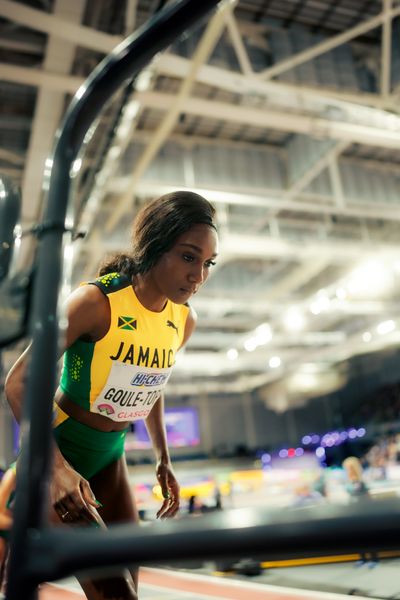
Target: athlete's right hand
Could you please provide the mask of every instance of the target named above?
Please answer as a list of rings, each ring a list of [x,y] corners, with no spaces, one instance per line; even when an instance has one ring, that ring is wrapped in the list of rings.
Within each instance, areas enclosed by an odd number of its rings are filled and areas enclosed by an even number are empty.
[[[96,509],[99,504],[96,500],[88,482],[63,459],[55,461],[50,487],[50,500],[60,520],[64,523],[81,525],[88,524],[92,524],[102,525],[102,520]]]
[[[15,471],[13,468],[9,468],[4,474],[0,484],[0,529],[10,529],[12,525],[12,515],[10,510],[8,506],[8,502],[11,494],[15,487],[16,477]]]

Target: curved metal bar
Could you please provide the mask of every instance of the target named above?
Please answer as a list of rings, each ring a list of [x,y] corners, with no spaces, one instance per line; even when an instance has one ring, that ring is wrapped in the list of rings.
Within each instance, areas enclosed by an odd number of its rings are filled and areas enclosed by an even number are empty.
[[[51,426],[52,400],[55,388],[56,370],[56,359],[58,352],[58,329],[57,306],[62,269],[63,227],[70,228],[73,220],[67,211],[70,189],[70,171],[87,131],[106,103],[125,81],[134,77],[152,58],[218,4],[218,0],[182,0],[157,13],[150,21],[121,44],[103,60],[77,92],[68,110],[62,126],[57,135],[44,220],[60,226],[44,232],[38,249],[37,272],[34,285],[33,309],[30,326],[33,342],[31,359],[26,388],[22,426],[22,452],[18,463],[17,488],[14,523],[11,538],[11,555],[7,600],[31,600],[36,594],[32,583],[23,575],[29,560],[26,541],[27,529],[38,528],[46,521],[47,495],[46,491],[51,453]]]
[[[87,573],[101,567],[103,573],[105,568],[112,569],[123,564],[149,565],[204,558],[238,558],[250,557],[262,560],[340,554],[352,552],[399,549],[400,529],[400,506],[397,500],[360,502],[347,506],[327,505],[296,509],[268,510],[241,509],[222,511],[195,519],[189,517],[175,521],[165,521],[143,527],[130,525],[113,526],[110,530],[60,531],[54,528],[30,539],[31,551],[34,558],[30,565],[30,576],[39,580],[54,580],[79,571]],[[45,551],[52,548],[51,554]]]

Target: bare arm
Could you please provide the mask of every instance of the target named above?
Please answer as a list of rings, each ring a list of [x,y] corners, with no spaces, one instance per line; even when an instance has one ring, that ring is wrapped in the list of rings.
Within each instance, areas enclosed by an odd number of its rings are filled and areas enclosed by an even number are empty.
[[[174,474],[169,454],[164,417],[164,395],[162,394],[153,407],[145,422],[149,435],[151,439],[157,462],[156,471],[157,478],[161,488],[164,499],[163,503],[157,514],[157,517],[165,518],[174,516],[179,509],[179,486]],[[196,322],[196,313],[191,309],[186,322],[184,337],[181,347],[185,344],[194,330]]]
[[[55,507],[59,515],[63,514],[68,511],[77,520],[83,519],[93,521],[94,517],[92,508],[97,505],[88,483],[70,466],[54,442],[53,463],[53,472],[50,491],[51,504]],[[99,290],[94,286],[85,286],[74,291],[68,299],[66,309],[68,320],[68,326],[65,338],[65,349],[82,336],[101,335],[101,328],[107,320],[108,303]],[[16,420],[20,422],[21,418],[24,392],[31,350],[30,345],[18,359],[9,372],[5,384],[5,394]]]
[[[7,503],[13,490],[15,486],[15,468],[9,468],[4,474],[0,484],[0,529],[10,529],[12,522],[11,512],[7,506]]]

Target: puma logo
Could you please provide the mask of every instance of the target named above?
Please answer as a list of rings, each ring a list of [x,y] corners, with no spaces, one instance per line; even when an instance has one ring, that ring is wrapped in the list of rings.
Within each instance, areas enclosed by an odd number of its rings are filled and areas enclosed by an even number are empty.
[[[167,326],[173,328],[179,336],[178,328],[177,327],[172,321],[168,320],[167,322]]]

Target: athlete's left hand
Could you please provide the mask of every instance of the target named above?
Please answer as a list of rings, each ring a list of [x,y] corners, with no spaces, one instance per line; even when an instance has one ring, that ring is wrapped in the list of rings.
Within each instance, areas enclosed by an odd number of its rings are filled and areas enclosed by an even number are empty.
[[[164,500],[163,503],[156,516],[161,519],[174,517],[179,510],[180,494],[179,484],[176,479],[170,462],[160,462],[157,463],[156,472],[157,479],[161,489]]]

